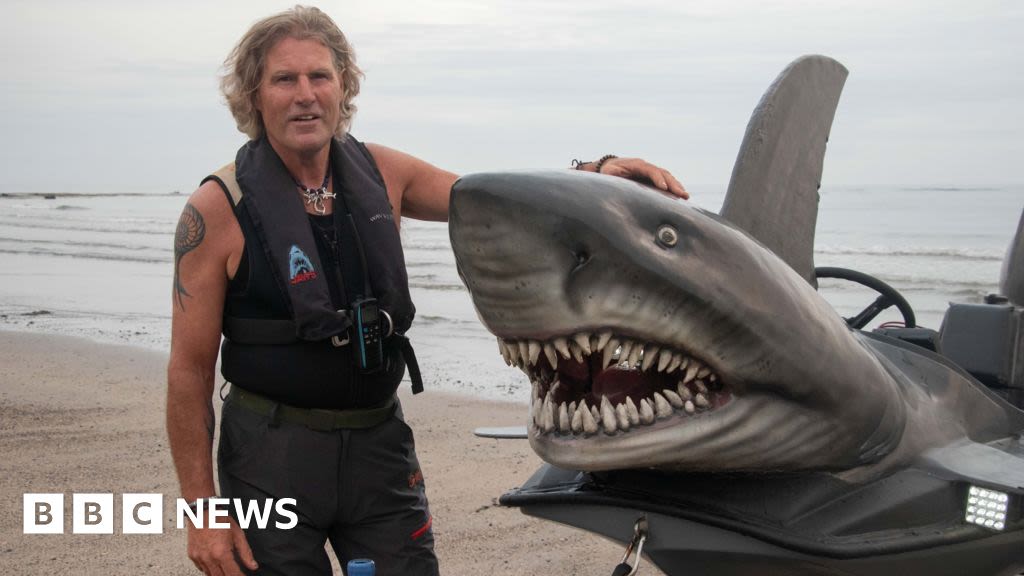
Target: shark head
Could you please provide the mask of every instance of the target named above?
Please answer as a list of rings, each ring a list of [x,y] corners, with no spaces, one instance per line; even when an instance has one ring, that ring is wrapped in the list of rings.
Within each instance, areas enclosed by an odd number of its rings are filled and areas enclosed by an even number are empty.
[[[755,240],[720,217],[657,190],[624,179],[570,171],[558,172],[475,174],[462,178],[451,192],[450,233],[458,269],[484,325],[496,336],[505,361],[521,369],[533,383],[529,424],[531,445],[542,458],[558,466],[585,470],[654,467],[682,470],[763,470],[846,469],[877,460],[899,443],[905,417],[897,386],[884,368],[805,279]]]

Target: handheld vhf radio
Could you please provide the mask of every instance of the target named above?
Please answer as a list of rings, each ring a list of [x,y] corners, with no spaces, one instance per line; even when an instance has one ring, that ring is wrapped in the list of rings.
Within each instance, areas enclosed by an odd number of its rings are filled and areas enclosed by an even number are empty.
[[[363,372],[375,372],[381,368],[383,361],[381,318],[381,312],[375,298],[362,298],[352,303],[354,340],[355,347],[354,352],[359,369]]]

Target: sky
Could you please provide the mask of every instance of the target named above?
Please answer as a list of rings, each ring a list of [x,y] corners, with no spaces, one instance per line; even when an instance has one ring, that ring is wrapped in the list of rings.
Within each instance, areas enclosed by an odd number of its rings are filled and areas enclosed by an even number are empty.
[[[366,75],[352,131],[357,138],[403,150],[454,172],[567,167],[572,158],[593,159],[608,153],[646,158],[671,170],[686,186],[725,189],[751,111],[775,76],[794,58],[815,52],[840,60],[850,71],[832,129],[822,187],[853,185],[980,187],[1024,184],[1024,4],[1010,1],[872,0],[798,1],[523,0],[335,1],[320,5],[348,36]],[[229,161],[246,138],[238,132],[217,88],[223,60],[252,22],[293,5],[274,1],[215,2],[186,0],[158,3],[118,0],[6,0],[0,26],[0,168],[0,192],[191,192],[203,176]]]

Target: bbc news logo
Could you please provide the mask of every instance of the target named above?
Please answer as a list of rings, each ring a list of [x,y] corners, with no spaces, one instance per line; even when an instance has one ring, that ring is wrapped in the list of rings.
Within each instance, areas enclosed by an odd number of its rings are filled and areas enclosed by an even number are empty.
[[[183,530],[187,523],[198,528],[226,529],[230,527],[228,519],[233,515],[240,527],[266,529],[270,524],[272,515],[275,511],[279,518],[272,523],[276,529],[293,529],[299,522],[294,508],[297,502],[294,498],[255,500],[216,498],[202,499],[193,510],[185,499],[177,498],[175,506],[176,527]],[[115,513],[114,494],[104,493],[76,494],[72,495],[71,516],[73,534],[113,534]],[[25,493],[23,497],[23,533],[28,534],[64,534],[65,495],[61,493]],[[164,496],[160,494],[146,494],[126,493],[121,495],[121,533],[126,534],[163,534],[163,508]]]

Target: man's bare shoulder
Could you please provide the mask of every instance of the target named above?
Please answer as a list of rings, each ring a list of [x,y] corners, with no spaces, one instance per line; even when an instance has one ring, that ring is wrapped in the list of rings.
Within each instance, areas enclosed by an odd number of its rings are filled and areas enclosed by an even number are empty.
[[[216,181],[208,180],[192,193],[183,209],[176,238],[176,251],[183,245],[189,245],[185,239],[192,238],[196,244],[194,248],[198,256],[228,262],[228,275],[232,276],[237,264],[237,257],[241,250],[244,240],[231,203],[227,195]]]
[[[211,179],[205,182],[191,194],[187,202],[200,212],[209,224],[227,218],[234,220],[233,208],[226,193],[216,181]]]
[[[183,208],[176,229],[174,243],[175,262],[174,275],[174,296],[176,316],[189,310],[203,310],[203,306],[215,301],[222,301],[226,282],[234,276],[244,244],[244,239],[229,200],[216,181],[206,181],[191,195]],[[216,298],[210,298],[213,293],[219,294]]]
[[[364,144],[374,157],[375,160],[379,162],[380,160],[379,156],[386,156],[390,153],[397,153],[397,151],[377,143],[369,142],[365,142]]]

